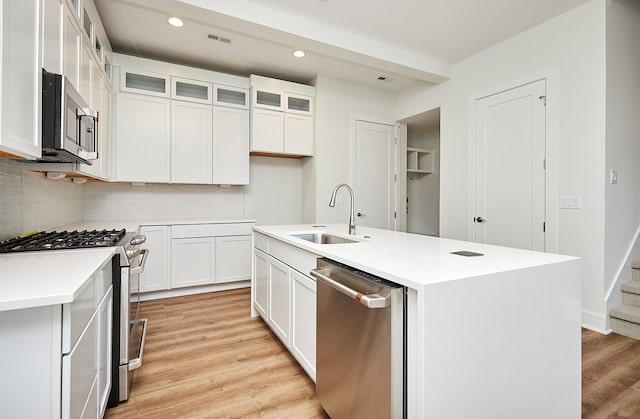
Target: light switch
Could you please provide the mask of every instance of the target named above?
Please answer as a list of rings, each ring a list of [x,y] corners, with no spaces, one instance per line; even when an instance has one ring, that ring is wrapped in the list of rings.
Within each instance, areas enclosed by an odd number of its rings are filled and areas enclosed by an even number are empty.
[[[610,173],[610,183],[613,184],[617,184],[617,170],[611,170]]]
[[[580,196],[560,196],[560,208],[563,209],[578,209],[582,208],[582,197]]]

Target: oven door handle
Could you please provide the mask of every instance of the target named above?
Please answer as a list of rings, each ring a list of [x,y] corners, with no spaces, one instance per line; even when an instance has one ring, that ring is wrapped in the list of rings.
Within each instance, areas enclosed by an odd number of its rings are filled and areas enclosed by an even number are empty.
[[[146,262],[149,251],[148,249],[142,249],[140,252],[141,259],[137,267],[133,268],[130,269],[130,273],[131,275],[135,275],[140,274],[144,272]]]
[[[138,352],[138,357],[129,361],[128,370],[131,371],[137,369],[142,366],[142,363],[146,338],[147,327],[148,323],[148,319],[144,318],[131,323],[142,323],[143,330],[142,331],[142,335]],[[133,324],[133,328],[137,326],[137,324]]]

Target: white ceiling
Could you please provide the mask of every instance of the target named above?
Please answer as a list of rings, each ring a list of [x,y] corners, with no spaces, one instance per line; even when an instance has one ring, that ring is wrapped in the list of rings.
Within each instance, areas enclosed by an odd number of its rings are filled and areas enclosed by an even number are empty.
[[[390,90],[398,90],[418,81],[436,83],[449,79],[452,64],[557,15],[583,4],[589,0],[400,0],[393,2],[386,0],[95,0],[114,51],[241,75],[257,74],[306,83],[320,73]],[[185,20],[185,26],[179,29],[169,26],[165,21],[174,14]],[[208,39],[209,33],[232,39],[230,45]],[[306,50],[308,56],[297,60],[291,54],[297,47]],[[385,76],[387,81],[377,81],[378,76]]]

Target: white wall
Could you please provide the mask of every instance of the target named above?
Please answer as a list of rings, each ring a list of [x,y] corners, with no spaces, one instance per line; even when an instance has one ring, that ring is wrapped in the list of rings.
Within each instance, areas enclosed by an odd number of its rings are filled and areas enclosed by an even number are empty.
[[[394,124],[393,111],[394,95],[389,92],[322,75],[316,78],[315,126],[315,158],[305,162],[304,190],[303,195],[307,202],[304,206],[303,222],[332,223],[348,223],[348,199],[345,195],[344,204],[339,204],[334,208],[327,207],[333,188],[340,183],[347,183],[353,186],[351,170],[353,158],[351,151],[353,135],[352,116],[363,116],[386,120]],[[346,193],[342,189],[340,193]]]
[[[638,160],[640,156],[640,5],[636,0],[608,0],[606,22],[607,73],[606,80],[606,171],[604,175],[607,180],[605,190],[606,195],[605,222],[605,290],[612,292],[608,296],[608,306],[611,307],[621,300],[619,289],[613,285],[630,280],[630,262],[639,257],[638,248],[633,248],[640,226],[640,165]],[[607,175],[610,170],[616,170],[618,174],[618,184],[609,184]]]
[[[55,181],[49,180],[41,173],[23,172],[23,163],[6,159],[0,159],[0,241],[12,238],[27,232],[53,229],[60,226],[76,222],[82,220],[82,185],[74,184],[68,179]]]
[[[557,125],[549,128],[557,130],[557,150],[548,150],[557,155],[556,182],[558,195],[581,195],[583,200],[583,208],[579,210],[551,209],[557,212],[558,226],[549,234],[557,235],[557,252],[583,257],[583,323],[598,330],[606,329],[606,312],[603,283],[604,267],[604,204],[605,70],[605,3],[600,0],[593,0],[583,5],[453,65],[452,80],[437,86],[402,92],[399,98],[397,119],[399,120],[441,105],[441,190],[440,233],[442,237],[467,239],[468,181],[468,98],[473,94],[550,69],[556,75],[557,91],[547,93],[557,98]]]
[[[407,174],[407,197],[409,201],[409,210],[407,216],[407,232],[439,236],[439,206],[440,200],[439,196],[440,182],[440,132],[438,127],[424,131],[413,130],[409,124],[407,134],[407,142],[409,146],[433,150],[433,156],[434,162],[433,173],[426,175]]]

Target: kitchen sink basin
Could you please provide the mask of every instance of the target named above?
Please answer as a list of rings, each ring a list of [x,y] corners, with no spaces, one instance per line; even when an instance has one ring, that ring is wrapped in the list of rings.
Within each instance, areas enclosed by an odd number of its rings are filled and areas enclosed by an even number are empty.
[[[292,236],[298,238],[311,242],[318,244],[329,244],[352,243],[356,243],[360,241],[327,233],[302,233],[300,234],[292,234]]]

